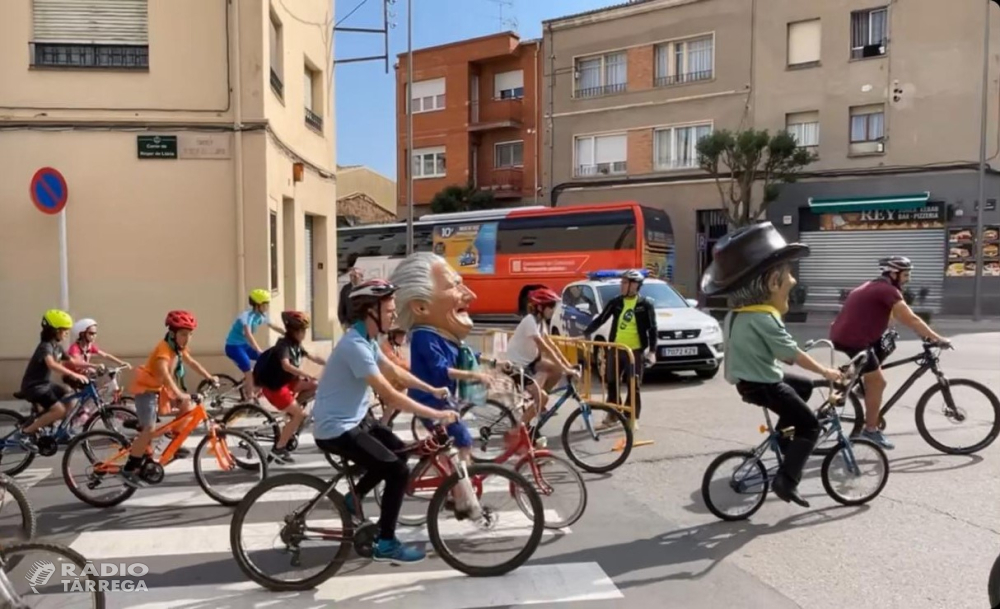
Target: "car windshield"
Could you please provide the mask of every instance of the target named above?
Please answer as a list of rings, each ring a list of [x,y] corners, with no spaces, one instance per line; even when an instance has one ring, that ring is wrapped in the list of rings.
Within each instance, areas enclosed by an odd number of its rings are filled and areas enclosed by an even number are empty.
[[[690,306],[672,287],[664,283],[645,283],[640,289],[640,294],[654,301],[654,308],[659,309],[686,308]],[[608,301],[621,293],[621,289],[619,284],[607,284],[598,287],[602,302],[607,303]]]

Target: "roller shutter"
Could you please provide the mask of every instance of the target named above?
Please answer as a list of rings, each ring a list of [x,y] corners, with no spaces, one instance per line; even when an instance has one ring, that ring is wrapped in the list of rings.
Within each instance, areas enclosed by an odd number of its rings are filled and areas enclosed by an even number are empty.
[[[147,0],[33,0],[33,42],[40,43],[102,44],[113,45],[148,45],[148,11]]]
[[[306,312],[313,318],[314,288],[314,251],[313,247],[314,239],[314,218],[310,215],[305,215],[305,285],[306,289],[305,300]],[[310,327],[315,328],[315,323]]]

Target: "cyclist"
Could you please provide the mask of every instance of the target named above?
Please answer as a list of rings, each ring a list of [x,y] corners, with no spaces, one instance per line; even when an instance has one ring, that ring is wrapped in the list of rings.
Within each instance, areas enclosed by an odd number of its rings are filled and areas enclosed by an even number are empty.
[[[913,264],[908,258],[901,256],[890,256],[879,260],[881,276],[858,287],[849,294],[831,327],[830,339],[836,349],[852,358],[863,351],[868,354],[862,378],[866,410],[865,425],[862,436],[879,444],[888,451],[895,447],[878,428],[883,395],[887,384],[880,365],[888,355],[882,346],[882,337],[888,329],[890,319],[894,318],[923,338],[946,347],[950,346],[950,341],[935,332],[913,312],[903,297],[902,288],[910,280]]]
[[[68,350],[68,354],[73,361],[71,366],[80,370],[84,370],[96,367],[90,364],[92,356],[96,355],[114,362],[118,365],[131,369],[131,365],[109,353],[102,351],[96,343],[97,323],[95,319],[85,318],[74,323],[71,334],[73,341]]]
[[[281,315],[284,326],[284,336],[278,340],[274,346],[262,353],[255,367],[253,373],[264,397],[277,409],[290,417],[283,427],[272,451],[272,457],[280,463],[290,463],[295,462],[286,447],[288,442],[299,429],[306,417],[304,407],[315,394],[319,380],[300,368],[303,356],[321,366],[326,365],[324,360],[307,352],[302,345],[311,322],[308,314],[298,311],[284,311]]]
[[[233,323],[225,342],[225,354],[237,367],[244,375],[244,396],[250,400],[257,396],[257,390],[254,384],[251,362],[258,359],[262,351],[255,339],[254,332],[262,325],[266,325],[271,329],[280,334],[284,333],[283,329],[271,323],[267,315],[271,296],[269,291],[265,289],[253,289],[248,296],[249,308],[242,312]]]
[[[386,335],[385,339],[381,341],[380,347],[384,356],[394,364],[407,371],[411,369],[402,352],[402,348],[406,335],[405,331],[393,324]],[[398,411],[384,404],[381,423],[391,428]],[[398,390],[405,390],[406,386],[398,382],[393,382],[393,386]]]
[[[69,411],[72,404],[66,399],[70,394],[69,389],[52,381],[52,372],[57,372],[80,383],[88,383],[88,378],[64,365],[69,359],[61,344],[71,329],[73,321],[69,314],[60,310],[53,309],[45,312],[42,319],[40,341],[28,363],[23,376],[20,390],[25,400],[43,409],[44,413],[27,426],[20,430],[19,444],[26,450],[36,453],[38,449],[34,436],[39,430],[64,418]]]
[[[396,453],[406,445],[386,427],[369,416],[368,389],[374,390],[389,406],[446,423],[458,420],[455,411],[438,411],[419,404],[394,388],[391,381],[402,381],[407,387],[418,388],[443,398],[448,394],[447,388],[434,388],[420,381],[382,355],[376,343],[377,336],[392,324],[396,308],[394,300],[395,286],[381,280],[373,280],[359,285],[352,291],[348,308],[348,330],[335,346],[320,379],[314,409],[316,445],[323,451],[339,455],[362,467],[366,472],[356,486],[356,496],[347,496],[348,509],[355,514],[357,503],[381,481],[385,481],[379,522],[380,536],[374,547],[374,560],[398,563],[414,563],[422,561],[426,555],[424,549],[402,545],[394,534],[409,475],[406,458]]]
[[[559,296],[549,288],[543,286],[528,293],[528,314],[523,317],[508,343],[505,359],[525,370],[524,382],[534,401],[532,405],[525,409],[522,420],[526,427],[540,411],[544,411],[549,397],[547,393],[562,375],[573,376],[578,374],[550,338],[551,321]],[[514,374],[515,380],[520,382],[520,374]],[[540,437],[539,442],[545,441]]]
[[[173,310],[166,315],[165,324],[168,331],[150,354],[146,363],[137,368],[130,390],[134,396],[136,416],[138,420],[139,433],[132,443],[129,458],[121,473],[127,485],[137,488],[142,485],[136,471],[142,462],[142,458],[151,441],[157,417],[161,395],[170,400],[180,416],[188,412],[193,408],[190,395],[186,393],[184,378],[186,374],[185,364],[189,365],[205,378],[218,385],[218,380],[191,356],[188,347],[192,333],[197,328],[197,321],[194,315],[184,310]],[[176,453],[177,458],[190,457],[190,451],[181,446]]]

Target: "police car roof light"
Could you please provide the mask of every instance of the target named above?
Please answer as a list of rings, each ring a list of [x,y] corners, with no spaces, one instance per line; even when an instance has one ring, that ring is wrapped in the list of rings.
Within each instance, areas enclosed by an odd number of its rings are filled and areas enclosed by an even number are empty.
[[[619,278],[628,270],[601,270],[588,273],[588,278],[592,280],[610,279]],[[639,269],[641,274],[645,277],[649,278],[649,271],[646,269]]]

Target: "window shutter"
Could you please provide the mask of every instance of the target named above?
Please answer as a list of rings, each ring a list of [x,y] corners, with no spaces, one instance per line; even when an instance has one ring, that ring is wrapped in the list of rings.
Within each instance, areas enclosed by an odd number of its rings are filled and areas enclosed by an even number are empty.
[[[495,74],[495,88],[494,97],[499,99],[501,91],[523,88],[523,70],[516,70],[507,72],[499,73]]]
[[[626,161],[627,135],[614,135],[598,137],[596,143],[596,164],[621,162]]]
[[[789,24],[788,29],[788,65],[806,64],[820,61],[821,53],[821,23],[819,19]]]
[[[33,42],[124,45],[148,45],[148,11],[147,0],[33,0]]]

